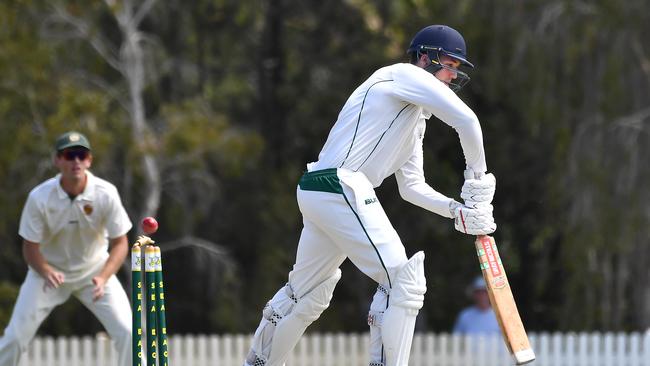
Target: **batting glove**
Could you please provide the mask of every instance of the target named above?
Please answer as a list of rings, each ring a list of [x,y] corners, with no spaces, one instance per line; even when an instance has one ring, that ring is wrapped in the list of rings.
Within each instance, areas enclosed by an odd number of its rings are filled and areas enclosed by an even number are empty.
[[[474,235],[485,235],[493,233],[497,227],[493,215],[493,207],[489,204],[482,204],[477,208],[461,204],[453,200],[450,204],[450,210],[454,218],[454,226],[457,231],[467,234]]]
[[[466,179],[462,187],[461,193],[461,197],[464,201],[466,206],[477,208],[480,206],[491,203],[494,197],[496,186],[496,177],[491,173],[479,176],[478,178],[473,177]]]

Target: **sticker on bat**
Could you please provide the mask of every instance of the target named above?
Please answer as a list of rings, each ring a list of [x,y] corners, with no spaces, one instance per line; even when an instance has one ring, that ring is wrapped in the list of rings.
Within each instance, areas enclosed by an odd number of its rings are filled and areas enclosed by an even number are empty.
[[[484,237],[480,239],[480,241],[483,249],[487,258],[488,264],[489,262],[490,271],[493,277],[497,277],[502,275],[502,271],[499,262],[499,258],[498,253],[496,253],[489,237]]]
[[[507,281],[505,276],[497,276],[499,277],[494,277],[491,282],[492,284],[492,288],[497,289],[498,289],[502,288],[506,286]]]

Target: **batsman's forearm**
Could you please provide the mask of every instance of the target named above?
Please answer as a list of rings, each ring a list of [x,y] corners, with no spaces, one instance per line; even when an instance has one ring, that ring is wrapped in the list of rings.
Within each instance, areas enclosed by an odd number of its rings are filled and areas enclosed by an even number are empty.
[[[126,235],[116,238],[110,240],[109,248],[109,257],[106,262],[99,275],[105,279],[107,279],[114,274],[119,270],[127,255],[129,250],[128,243]]]
[[[450,213],[449,206],[452,199],[434,190],[434,189],[424,182],[412,184],[402,183],[398,180],[398,187],[400,195],[403,199],[415,205],[423,208],[431,212],[435,213],[444,217],[453,218],[453,215]]]

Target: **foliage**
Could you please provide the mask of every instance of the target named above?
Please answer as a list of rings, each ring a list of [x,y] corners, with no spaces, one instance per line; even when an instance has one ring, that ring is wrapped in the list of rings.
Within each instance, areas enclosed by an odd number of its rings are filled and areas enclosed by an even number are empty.
[[[18,294],[18,289],[15,285],[5,281],[1,281],[0,284],[0,328],[4,328],[8,324],[14,305],[15,300]]]
[[[16,227],[28,190],[55,173],[49,161],[53,139],[64,130],[78,129],[89,135],[95,154],[93,171],[116,184],[134,223],[148,205],[152,184],[143,157],[150,157],[159,173],[159,203],[153,208],[162,226],[155,240],[165,243],[184,242],[191,248],[169,253],[166,278],[170,278],[170,329],[185,332],[251,332],[264,304],[285,281],[293,261],[302,221],[295,201],[295,186],[307,162],[314,161],[347,95],[377,67],[404,60],[404,49],[413,34],[424,25],[443,22],[463,31],[475,69],[471,71],[472,82],[460,93],[482,122],[489,169],[498,177],[495,214],[499,228],[496,235],[526,325],[532,330],[640,330],[650,326],[649,220],[648,159],[650,108],[650,49],[644,40],[650,21],[644,0],[552,1],[490,1],[464,0],[451,3],[433,0],[235,1],[157,1],[137,28],[144,57],[144,83],[139,93],[131,93],[132,80],[93,47],[92,36],[98,36],[119,60],[127,42],[117,17],[126,1],[7,1],[0,3],[0,68],[4,71],[0,87],[0,240],[3,244],[0,277],[16,288],[25,274]],[[454,232],[450,222],[400,200],[393,178],[388,178],[377,193],[410,254],[425,249],[428,291],[420,329],[448,331],[459,309],[466,304],[463,288],[479,272],[470,238]],[[456,133],[432,117],[425,138],[425,169],[429,183],[445,195],[457,198],[464,164]],[[331,307],[309,330],[361,331],[374,285],[347,261]],[[80,305],[73,303],[57,311],[41,331],[95,333],[97,326],[70,321]],[[90,26],[84,37],[60,16],[64,12]],[[144,128],[138,133],[133,101],[142,100]],[[200,251],[201,244],[222,254]],[[119,273],[128,288],[127,272]]]

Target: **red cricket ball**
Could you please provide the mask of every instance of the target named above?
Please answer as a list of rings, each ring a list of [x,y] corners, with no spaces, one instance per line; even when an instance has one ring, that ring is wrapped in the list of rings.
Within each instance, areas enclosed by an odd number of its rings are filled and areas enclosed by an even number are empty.
[[[152,234],[156,232],[158,228],[158,223],[155,218],[151,217],[146,217],[142,220],[141,225],[141,227],[144,233],[144,234],[148,235]]]

